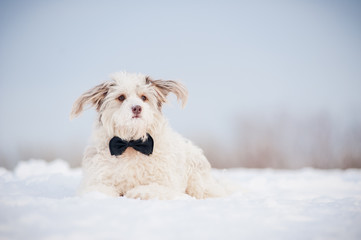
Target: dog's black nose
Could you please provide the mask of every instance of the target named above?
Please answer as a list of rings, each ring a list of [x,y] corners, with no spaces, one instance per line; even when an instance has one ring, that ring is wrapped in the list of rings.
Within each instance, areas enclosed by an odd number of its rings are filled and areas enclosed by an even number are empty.
[[[138,105],[132,107],[132,112],[137,115],[141,113],[142,109],[142,107]]]

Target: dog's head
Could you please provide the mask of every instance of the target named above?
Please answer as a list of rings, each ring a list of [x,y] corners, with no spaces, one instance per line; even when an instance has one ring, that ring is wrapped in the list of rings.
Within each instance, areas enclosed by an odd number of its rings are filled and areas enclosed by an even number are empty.
[[[186,103],[188,94],[186,88],[181,84],[175,81],[153,80],[149,77],[141,74],[133,74],[124,72],[120,72],[111,75],[111,80],[98,85],[81,95],[76,101],[73,106],[71,114],[71,118],[77,117],[83,110],[86,105],[94,106],[99,114],[99,121],[106,130],[108,135],[112,136],[116,135],[124,139],[136,139],[147,136],[145,134],[155,128],[158,120],[161,115],[162,105],[167,101],[167,97],[170,92],[174,93],[177,97],[177,99],[182,101],[183,108]]]

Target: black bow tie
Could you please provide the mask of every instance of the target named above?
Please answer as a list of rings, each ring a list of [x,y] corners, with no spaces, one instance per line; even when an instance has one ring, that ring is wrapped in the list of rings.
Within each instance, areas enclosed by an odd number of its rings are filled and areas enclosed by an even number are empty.
[[[142,139],[127,141],[120,139],[122,138],[116,137],[116,136],[111,139],[109,143],[109,148],[112,156],[113,155],[120,155],[129,147],[131,147],[137,151],[138,151],[146,155],[148,155],[152,154],[153,150],[154,142],[152,137],[148,134],[147,133],[147,138],[144,142]]]

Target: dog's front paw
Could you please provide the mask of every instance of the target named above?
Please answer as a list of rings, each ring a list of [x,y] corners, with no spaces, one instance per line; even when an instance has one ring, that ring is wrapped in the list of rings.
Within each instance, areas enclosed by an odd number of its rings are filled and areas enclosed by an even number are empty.
[[[146,192],[140,191],[136,189],[133,189],[129,191],[125,194],[125,197],[129,198],[145,200],[153,199],[157,199],[158,198],[149,192]]]

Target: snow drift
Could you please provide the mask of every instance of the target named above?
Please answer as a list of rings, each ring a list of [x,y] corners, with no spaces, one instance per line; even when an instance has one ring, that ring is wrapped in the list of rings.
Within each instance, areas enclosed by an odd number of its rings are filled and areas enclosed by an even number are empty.
[[[228,179],[240,185],[240,190],[228,198],[199,200],[191,199],[168,201],[150,200],[146,201],[123,198],[111,198],[96,193],[83,197],[76,197],[76,190],[81,179],[81,169],[71,169],[65,161],[59,160],[49,163],[39,160],[31,160],[19,164],[13,172],[0,167],[0,239],[168,239],[361,239],[361,170],[320,170],[308,169],[287,171],[283,170],[254,170],[246,169],[214,170],[214,174],[219,177]]]

